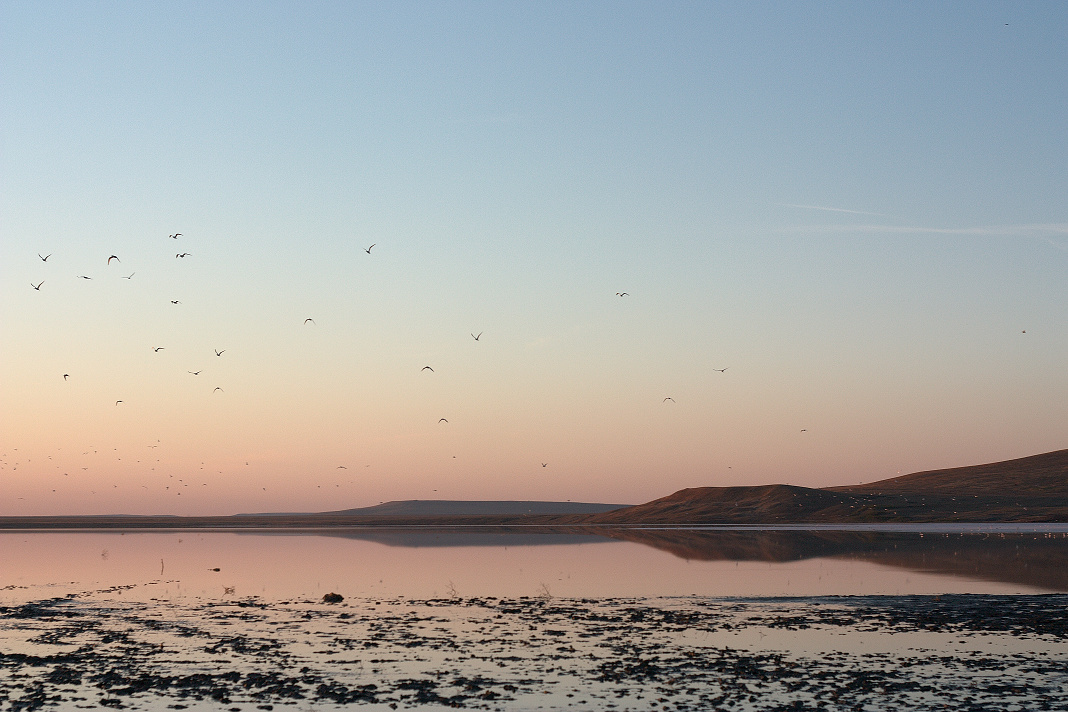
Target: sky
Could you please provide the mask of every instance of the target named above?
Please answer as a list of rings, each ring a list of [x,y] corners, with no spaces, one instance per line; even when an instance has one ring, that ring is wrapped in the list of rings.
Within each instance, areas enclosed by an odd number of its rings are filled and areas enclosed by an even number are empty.
[[[1068,202],[1068,6],[1062,3],[240,2],[0,3],[0,455],[0,515],[136,513],[179,514],[333,510],[401,499],[524,499],[640,503],[688,487],[781,483],[827,487],[1068,448]]]

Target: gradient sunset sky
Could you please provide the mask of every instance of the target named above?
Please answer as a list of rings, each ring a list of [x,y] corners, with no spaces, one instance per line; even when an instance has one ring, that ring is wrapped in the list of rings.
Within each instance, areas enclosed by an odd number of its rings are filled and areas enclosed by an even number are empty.
[[[1007,459],[1068,447],[1068,5],[1062,3],[533,3],[37,3],[4,1],[0,11],[0,514],[215,513],[336,510],[398,499],[540,499],[638,503],[687,487],[780,482],[810,486],[858,483],[915,471]]]

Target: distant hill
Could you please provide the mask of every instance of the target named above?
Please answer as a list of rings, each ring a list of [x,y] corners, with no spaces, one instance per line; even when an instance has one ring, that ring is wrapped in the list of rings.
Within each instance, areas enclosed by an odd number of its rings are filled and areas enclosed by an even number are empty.
[[[1068,449],[996,463],[917,473],[862,485],[816,489],[786,485],[688,488],[641,505],[585,517],[586,522],[600,524],[754,524],[863,522],[1068,522]]]
[[[1068,449],[994,463],[920,472],[861,485],[824,488],[829,491],[857,493],[910,493],[945,494],[960,496],[1002,496],[1008,493],[1026,496],[1041,496],[1068,497]]]
[[[416,526],[525,526],[566,527],[700,524],[749,525],[809,523],[1002,522],[1068,522],[1068,449],[1002,462],[917,473],[861,485],[817,489],[780,484],[739,487],[703,487],[682,489],[665,497],[634,506],[583,502],[406,500],[334,512],[177,517],[164,516],[28,517],[0,517],[0,529],[93,528],[316,528]]]
[[[329,515],[384,517],[498,516],[591,514],[607,512],[627,507],[631,505],[576,502],[530,501],[403,500],[386,502],[380,505],[322,513]]]
[[[687,488],[647,503],[590,517],[590,521],[600,524],[623,523],[710,523],[791,522],[851,517],[851,508],[857,508],[858,500],[853,496],[803,487],[777,484],[756,486]]]

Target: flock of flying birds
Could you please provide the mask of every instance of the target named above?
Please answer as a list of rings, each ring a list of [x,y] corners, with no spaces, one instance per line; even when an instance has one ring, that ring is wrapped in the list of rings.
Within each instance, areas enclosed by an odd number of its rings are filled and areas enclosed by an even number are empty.
[[[118,254],[110,254],[104,261],[106,267],[118,266],[122,264],[122,260]],[[179,477],[176,481],[171,481],[175,488],[174,494],[181,494],[181,488],[188,487],[190,483]],[[43,279],[36,283],[31,282],[30,286],[37,292],[41,292],[47,280]],[[181,260],[192,256],[192,252],[178,251],[174,255],[174,259]],[[0,456],[0,469],[5,469],[13,463],[7,462],[7,452]],[[470,332],[470,337],[476,342],[481,342],[484,331]],[[45,254],[37,253],[38,257],[42,263],[48,263],[53,254]],[[317,326],[314,318],[308,317],[303,320],[303,325],[309,327]],[[213,349],[215,357],[221,358],[226,353],[226,349],[217,349]],[[196,370],[186,370],[188,374],[195,377],[200,375],[204,369],[200,368]],[[123,274],[118,275],[123,279],[131,280],[136,276],[136,270],[127,275]],[[151,346],[152,352],[157,354],[165,350],[166,346]],[[663,404],[675,404],[675,399],[669,395],[663,398]],[[434,373],[434,368],[430,365],[426,365],[421,368],[420,372]],[[168,239],[177,240],[183,237],[182,233],[168,234]],[[64,382],[77,377],[70,373],[63,373],[62,378]],[[367,255],[371,255],[376,243],[362,249]],[[92,280],[93,278],[84,274],[79,274],[74,278],[82,280]],[[213,394],[225,392],[223,388],[217,385],[212,391]],[[123,405],[125,399],[119,398],[114,401],[115,407]],[[449,419],[442,417],[436,422],[441,425],[448,424]],[[616,292],[616,296],[621,298],[630,296],[628,292]],[[177,306],[182,304],[181,300],[175,299],[169,299],[171,304]],[[712,369],[721,373],[725,373],[729,367]],[[549,462],[539,462],[542,468],[548,467]],[[338,465],[339,470],[348,469],[343,465]],[[148,447],[159,447],[158,443]],[[171,490],[170,484],[164,488]],[[203,486],[207,486],[207,483],[199,483]],[[82,455],[89,455],[88,451]],[[200,469],[204,469],[203,462]],[[146,484],[141,486],[147,489]],[[86,466],[81,469],[88,469]],[[68,473],[63,473],[65,477]]]
[[[111,265],[113,261],[121,264],[122,261],[118,255],[110,254],[105,263],[107,267]],[[38,257],[43,263],[47,263],[54,253],[44,255],[37,253]],[[36,284],[29,283],[34,290],[39,292],[46,280],[42,280]],[[183,259],[192,255],[188,252],[179,252],[175,254],[175,259]],[[168,238],[176,240],[184,235],[181,233],[168,234]],[[122,279],[131,280],[137,272],[132,272],[128,275],[120,275]],[[225,353],[225,349],[215,349],[215,356],[220,357]],[[152,347],[152,351],[156,353],[165,350],[164,346]],[[76,279],[92,280],[92,277],[85,275],[76,275]],[[71,373],[63,373],[62,377],[65,382],[71,378]],[[187,371],[187,373],[197,376],[201,373],[202,369],[195,371]],[[181,305],[181,300],[169,300],[172,305]],[[212,392],[223,392],[222,387],[216,386]],[[116,406],[125,402],[121,398],[115,401]],[[309,318],[305,323],[314,322]]]
[[[9,469],[17,472],[19,465],[30,463],[32,459],[23,459],[18,457],[17,447],[14,451],[16,460],[12,461],[12,454],[7,452],[0,453],[0,470]],[[177,477],[168,474],[169,479],[162,489],[180,496],[183,488],[187,488],[193,483],[182,477]],[[119,255],[111,254],[103,261],[106,267],[118,266],[122,264],[122,260]],[[41,292],[43,287],[47,280],[43,279],[35,283],[31,281],[30,285],[34,291]],[[88,450],[82,453],[83,457],[97,456],[99,450],[90,445]],[[174,258],[180,260],[191,257],[192,253],[185,251],[175,252]],[[44,254],[36,253],[41,262],[47,264],[54,253]],[[223,357],[227,349],[213,348],[215,357]],[[152,346],[151,351],[157,354],[165,350],[166,346]],[[204,369],[186,370],[191,376],[199,376]],[[81,280],[94,280],[88,274],[79,274],[74,277]],[[134,271],[127,275],[120,275],[121,279],[132,280],[137,273]],[[167,235],[169,239],[177,240],[183,236],[182,232]],[[76,377],[70,373],[63,373],[62,378],[64,382]],[[220,386],[215,386],[211,393],[221,393],[225,390]],[[315,325],[314,319],[308,318],[304,320],[304,325]],[[124,404],[124,399],[120,398],[114,401],[115,407]],[[171,299],[170,303],[176,306],[182,304],[181,300]],[[369,256],[375,244],[363,249]],[[160,447],[158,439],[156,444],[148,445],[149,449]],[[207,464],[201,461],[199,470],[204,470]],[[478,341],[481,336],[481,331],[477,336],[473,334],[474,339]],[[201,487],[208,487],[208,482],[200,482]],[[89,470],[90,466],[81,466],[81,470]],[[70,473],[62,472],[63,477],[69,477]],[[53,461],[53,456],[49,455],[46,460]],[[142,488],[149,489],[148,485],[140,484]],[[135,464],[140,464],[143,460],[137,459]],[[56,464],[57,470],[65,469]],[[333,483],[335,487],[341,487],[339,483]],[[156,458],[154,463],[160,463],[160,459]],[[443,418],[438,422],[449,422]],[[118,489],[118,485],[112,485],[113,489]],[[92,490],[90,494],[97,494],[96,490]],[[116,460],[120,461],[123,459],[120,455]],[[348,469],[342,465],[338,469]],[[245,462],[246,467],[251,463]],[[154,471],[156,467],[149,467]],[[316,485],[321,489],[323,485]],[[53,494],[57,490],[52,488]],[[25,498],[16,497],[20,500]],[[118,449],[114,448],[117,454]]]
[[[118,255],[112,254],[106,259],[106,265],[110,266],[113,261],[120,263],[122,262]],[[31,287],[36,291],[40,291],[46,280],[42,280],[36,284],[30,283]],[[188,252],[176,252],[175,259],[183,259],[192,255]],[[47,263],[52,254],[43,255],[38,252],[38,257],[42,262]],[[176,240],[184,235],[181,233],[168,234],[168,238]],[[480,341],[484,331],[477,334],[471,333],[471,337],[476,341]],[[304,320],[304,325],[316,325],[314,319],[310,317]],[[225,349],[214,349],[216,357],[220,357],[225,353]],[[663,403],[675,403],[675,398],[668,396],[663,399]],[[131,280],[137,273],[132,271],[130,275],[123,275],[122,279]],[[362,249],[369,255],[377,243]],[[625,297],[630,296],[628,292],[616,292],[616,297]],[[90,280],[93,278],[85,275],[76,275],[77,279]],[[711,369],[724,374],[729,367]],[[65,382],[71,377],[70,373],[65,373],[61,375]],[[202,369],[195,371],[186,371],[191,375],[198,376]],[[181,305],[181,300],[169,300],[172,305]],[[160,346],[152,349],[156,354],[166,347]],[[434,372],[433,368],[428,365],[420,370]],[[212,392],[224,392],[221,387],[216,386]],[[448,419],[441,417],[438,423],[448,423]],[[123,403],[123,399],[117,399],[114,404],[117,406]],[[547,465],[543,463],[543,468]]]

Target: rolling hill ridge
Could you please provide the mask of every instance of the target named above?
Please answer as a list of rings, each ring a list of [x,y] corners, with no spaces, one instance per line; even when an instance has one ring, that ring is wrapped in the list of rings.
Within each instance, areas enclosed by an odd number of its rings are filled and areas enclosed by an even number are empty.
[[[687,488],[643,504],[631,506],[611,504],[565,502],[407,500],[363,508],[314,513],[243,514],[227,516],[189,516],[139,515],[0,517],[0,529],[89,528],[311,528],[390,526],[613,526],[710,524],[735,525],[944,522],[1068,522],[1068,449],[995,463],[922,472],[855,486],[812,488],[782,484],[750,486]]]
[[[1068,522],[1068,449],[990,464],[922,472],[856,486],[810,488],[787,485],[687,488],[647,503],[590,516],[588,522],[602,524],[743,524],[873,522]]]

